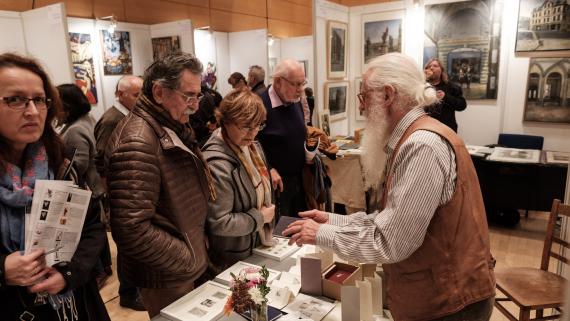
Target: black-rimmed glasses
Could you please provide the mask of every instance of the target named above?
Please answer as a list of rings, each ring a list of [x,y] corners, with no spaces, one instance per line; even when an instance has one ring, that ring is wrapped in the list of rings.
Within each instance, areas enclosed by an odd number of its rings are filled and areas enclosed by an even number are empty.
[[[33,102],[36,109],[40,110],[44,110],[48,109],[51,105],[52,99],[44,97],[35,97],[31,98],[20,96],[10,96],[8,97],[0,97],[0,101],[1,100],[10,108],[15,110],[22,111],[26,109],[31,101]]]

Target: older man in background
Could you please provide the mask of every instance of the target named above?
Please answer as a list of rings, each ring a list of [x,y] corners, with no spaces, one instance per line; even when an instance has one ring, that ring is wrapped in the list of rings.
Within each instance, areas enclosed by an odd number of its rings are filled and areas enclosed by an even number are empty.
[[[395,320],[415,321],[424,320],[467,320],[480,321],[489,320],[492,312],[495,292],[494,261],[490,252],[489,237],[484,206],[474,166],[463,142],[452,129],[425,114],[423,107],[437,102],[436,91],[430,86],[426,86],[423,74],[413,60],[405,55],[394,53],[375,58],[364,75],[362,91],[358,95],[360,107],[368,117],[364,145],[366,154],[362,162],[369,185],[381,185],[381,211],[372,214],[360,213],[344,216],[314,210],[300,214],[306,219],[292,223],[283,233],[292,236],[290,243],[319,245],[332,249],[340,256],[354,261],[382,263],[388,279],[388,303]]]
[[[264,69],[260,66],[256,65],[252,65],[249,70],[247,82],[252,91],[258,95],[261,95],[267,89],[264,83],[265,77],[265,73]]]
[[[305,150],[304,145],[307,132],[303,110],[300,100],[306,81],[303,67],[297,60],[285,59],[278,63],[273,73],[273,84],[261,96],[267,112],[266,126],[257,136],[264,150],[271,169],[270,171],[273,187],[280,192],[277,202],[278,216],[298,216],[298,212],[303,211],[307,209],[301,174],[305,163]]]
[[[196,111],[201,97],[200,89],[202,65],[192,54],[177,53],[156,61],[145,71],[142,94],[137,101],[132,112],[121,121],[112,135],[105,153],[105,159],[108,164],[107,178],[111,207],[111,225],[112,233],[122,260],[121,265],[126,279],[139,287],[143,302],[151,318],[160,313],[160,310],[192,290],[195,282],[206,270],[208,261],[204,231],[208,199],[215,200],[215,194],[207,165],[203,159],[191,129],[187,124],[190,115]]]

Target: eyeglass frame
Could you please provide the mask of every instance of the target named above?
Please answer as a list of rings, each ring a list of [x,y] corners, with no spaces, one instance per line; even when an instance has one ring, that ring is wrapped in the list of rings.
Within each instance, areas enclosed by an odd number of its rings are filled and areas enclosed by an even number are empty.
[[[372,92],[376,90],[377,89],[369,89],[362,91],[362,90],[356,95],[359,100],[360,104],[364,105],[365,104],[366,96],[368,92]]]
[[[299,88],[300,87],[302,88],[306,86],[308,82],[305,80],[301,83],[295,83],[284,77],[280,76],[278,77],[282,79],[283,79],[288,83],[295,88]]]
[[[186,104],[195,103],[199,103],[201,99],[202,99],[204,95],[200,92],[195,95],[197,96],[190,96],[180,91],[181,90],[174,89],[173,91],[180,95],[182,97]]]
[[[263,123],[257,126],[253,127],[242,127],[236,124],[236,127],[243,133],[249,133],[254,131],[257,130],[258,132],[262,130],[267,126],[265,125],[267,124]]]
[[[46,110],[50,108],[53,101],[51,98],[38,96],[30,98],[29,97],[19,96],[14,96],[0,97],[0,100],[4,102],[8,108],[17,111],[25,111],[28,107],[30,102],[34,102],[34,107],[38,110]],[[24,100],[23,105],[17,106],[11,106],[7,99],[11,99],[16,98]],[[38,100],[40,101],[35,101]]]

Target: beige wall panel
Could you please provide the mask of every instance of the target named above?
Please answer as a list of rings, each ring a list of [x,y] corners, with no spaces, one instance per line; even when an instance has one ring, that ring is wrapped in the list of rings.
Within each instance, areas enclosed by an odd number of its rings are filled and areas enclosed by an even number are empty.
[[[118,21],[126,21],[124,2],[117,0],[94,0],[94,15],[96,18],[114,15]]]
[[[306,6],[295,4],[294,3],[281,0],[268,0],[268,11],[269,15],[268,18],[273,19],[285,21],[299,24],[312,25],[312,8]]]
[[[200,7],[208,8],[209,0],[156,0],[154,1],[170,2],[183,4]],[[94,1],[98,1],[100,0],[96,0]]]
[[[229,32],[233,32],[267,28],[266,19],[261,17],[254,16],[228,12],[224,11],[215,10],[211,10],[211,26],[214,31]]]
[[[68,16],[76,17],[89,18],[93,18],[92,9],[92,0],[38,0],[35,4],[36,8],[42,7],[53,4],[62,2],[65,4],[66,12]]]
[[[32,8],[32,0],[4,0],[0,1],[0,10],[13,11],[24,11],[31,10]]]
[[[153,24],[174,21],[184,19],[192,19],[194,26],[200,26],[207,25],[208,21],[208,10],[207,8],[185,5],[177,3],[152,0],[124,0],[125,4],[126,21],[134,23]]]
[[[308,25],[292,23],[279,20],[269,19],[269,33],[274,36],[280,38],[284,38],[304,36],[312,35],[312,26]]]
[[[223,11],[227,11],[262,17],[266,17],[266,0],[250,0],[246,1],[242,0],[211,0],[211,5],[212,9],[217,9]]]

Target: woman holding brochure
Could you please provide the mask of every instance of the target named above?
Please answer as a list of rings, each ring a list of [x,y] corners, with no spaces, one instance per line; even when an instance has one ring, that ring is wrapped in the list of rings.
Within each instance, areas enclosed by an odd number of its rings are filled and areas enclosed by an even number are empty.
[[[80,241],[70,262],[61,262],[51,267],[46,265],[45,257],[51,249],[35,250],[24,256],[25,224],[24,214],[32,199],[36,180],[66,179],[65,173],[73,172],[70,162],[65,159],[63,143],[50,124],[61,111],[61,106],[57,93],[45,71],[35,60],[14,54],[1,54],[0,59],[0,267],[0,300],[3,320],[110,320],[91,274],[106,236],[96,212],[89,210],[84,223]]]
[[[253,248],[261,244],[272,245],[272,227],[276,208],[272,203],[272,192],[267,164],[261,146],[253,139],[262,128],[266,118],[265,108],[259,96],[247,89],[231,91],[221,102],[217,115],[218,122],[221,127],[214,131],[203,148],[203,152],[212,172],[218,197],[215,202],[210,202],[207,220],[207,232],[209,239],[209,252],[212,263],[218,268],[223,269],[251,255]]]

